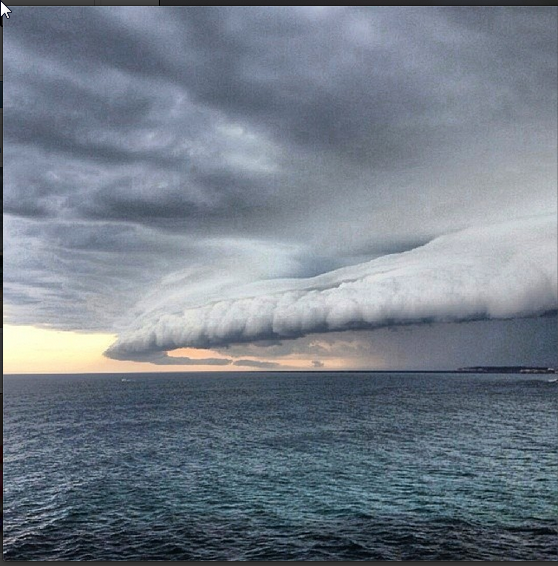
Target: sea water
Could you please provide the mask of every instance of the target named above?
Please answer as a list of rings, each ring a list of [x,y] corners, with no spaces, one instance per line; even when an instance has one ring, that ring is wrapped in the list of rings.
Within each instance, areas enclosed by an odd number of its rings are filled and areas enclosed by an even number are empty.
[[[4,376],[4,560],[322,560],[422,559],[427,560],[557,559],[558,471],[557,420],[557,386],[544,375],[505,375],[317,372],[309,373],[210,373],[94,375]]]

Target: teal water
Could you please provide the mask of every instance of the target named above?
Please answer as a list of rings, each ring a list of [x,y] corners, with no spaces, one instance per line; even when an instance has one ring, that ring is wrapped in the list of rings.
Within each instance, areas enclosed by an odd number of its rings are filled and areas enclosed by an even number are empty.
[[[4,376],[4,560],[368,560],[372,559],[461,560],[557,560],[558,487],[557,387],[544,376],[441,374],[313,373],[132,374],[128,375]]]

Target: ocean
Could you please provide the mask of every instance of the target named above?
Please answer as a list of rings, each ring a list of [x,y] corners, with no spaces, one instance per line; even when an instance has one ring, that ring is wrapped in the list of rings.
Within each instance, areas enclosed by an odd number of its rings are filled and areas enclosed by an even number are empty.
[[[4,376],[3,556],[7,560],[557,560],[558,464],[557,386],[545,375],[312,372],[304,373],[224,373]]]

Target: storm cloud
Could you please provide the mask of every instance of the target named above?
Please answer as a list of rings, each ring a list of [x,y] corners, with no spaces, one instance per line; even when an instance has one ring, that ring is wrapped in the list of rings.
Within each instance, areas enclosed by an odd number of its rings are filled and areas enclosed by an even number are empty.
[[[510,318],[549,313],[557,310],[556,221],[553,217],[488,227],[478,230],[471,229],[438,238],[425,246],[405,253],[391,255],[308,279],[274,280],[230,290],[231,298],[200,305],[189,304],[188,293],[183,306],[175,293],[161,314],[153,314],[137,321],[107,352],[109,356],[126,352],[169,350],[182,347],[207,347],[258,340],[296,338],[306,334],[431,321],[442,322],[491,318]],[[169,314],[182,307],[181,313]]]
[[[5,322],[73,330],[115,332],[121,336],[110,356],[149,355],[186,344],[203,345],[288,336],[420,319],[530,316],[554,308],[555,230],[547,218],[556,214],[556,64],[557,10],[552,7],[463,8],[305,7],[21,7],[4,30],[4,292]],[[257,296],[295,297],[283,326],[262,316],[263,330],[252,330],[243,307],[256,308]],[[207,322],[216,304],[226,305],[228,329],[213,333]],[[379,266],[410,262],[404,276],[377,283]],[[514,234],[495,251],[489,233],[504,226]],[[424,272],[429,266],[446,275],[436,293]],[[364,293],[378,294],[377,314],[366,313]],[[309,316],[304,311],[314,300],[337,303]],[[453,259],[468,256],[472,269],[459,271]],[[399,307],[389,306],[390,285],[398,290]],[[357,296],[347,302],[339,293],[347,287]],[[545,258],[532,243],[537,233]]]

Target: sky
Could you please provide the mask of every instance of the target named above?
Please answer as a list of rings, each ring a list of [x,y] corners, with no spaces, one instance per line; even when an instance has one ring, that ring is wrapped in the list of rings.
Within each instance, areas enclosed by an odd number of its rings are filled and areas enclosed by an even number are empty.
[[[4,28],[4,373],[304,369],[447,369],[470,365],[557,365],[557,293],[557,11],[555,7],[20,7]]]

